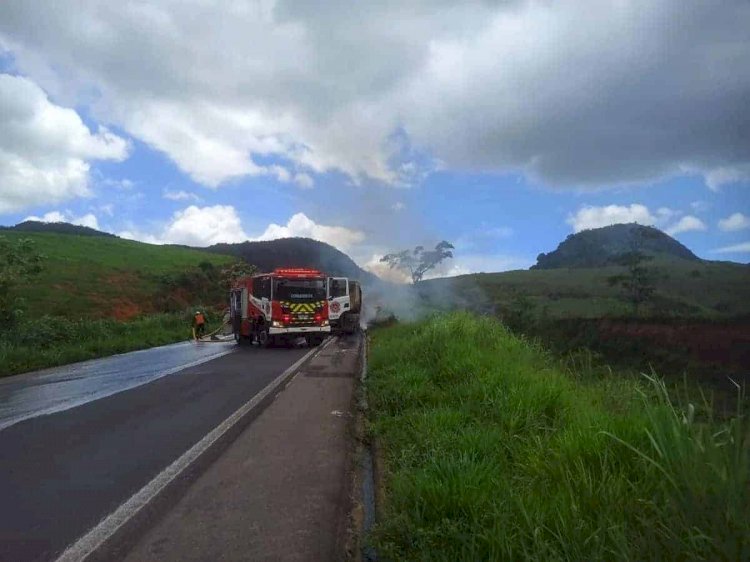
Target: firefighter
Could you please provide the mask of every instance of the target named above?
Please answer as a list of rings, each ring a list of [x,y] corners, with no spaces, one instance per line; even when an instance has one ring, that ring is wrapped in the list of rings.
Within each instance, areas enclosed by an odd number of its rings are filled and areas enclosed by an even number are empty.
[[[196,311],[193,320],[193,329],[195,340],[203,336],[205,331],[205,317],[201,311]]]

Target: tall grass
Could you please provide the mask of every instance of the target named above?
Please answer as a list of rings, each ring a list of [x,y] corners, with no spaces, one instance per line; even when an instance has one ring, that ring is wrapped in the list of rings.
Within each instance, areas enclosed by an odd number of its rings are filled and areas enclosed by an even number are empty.
[[[372,410],[371,430],[383,450],[386,506],[372,538],[382,557],[391,560],[589,560],[674,559],[737,560],[750,558],[750,424],[740,415],[724,423],[705,417],[699,423],[690,406],[683,410],[672,405],[658,379],[620,380],[605,374],[576,377],[560,368],[542,349],[511,334],[495,320],[458,313],[374,332],[368,388]]]
[[[119,353],[185,340],[190,337],[190,318],[187,314],[151,314],[125,323],[109,319],[88,319],[70,320],[58,317],[48,316],[22,322],[16,329],[0,334],[0,376],[4,376]]]

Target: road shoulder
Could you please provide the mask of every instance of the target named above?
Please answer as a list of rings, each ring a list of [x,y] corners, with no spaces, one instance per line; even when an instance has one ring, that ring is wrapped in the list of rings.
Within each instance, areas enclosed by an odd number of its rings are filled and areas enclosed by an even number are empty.
[[[135,543],[126,560],[335,560],[344,558],[350,508],[351,488],[353,395],[358,372],[361,338],[343,338],[334,341],[308,362],[264,411],[190,487],[178,502]]]

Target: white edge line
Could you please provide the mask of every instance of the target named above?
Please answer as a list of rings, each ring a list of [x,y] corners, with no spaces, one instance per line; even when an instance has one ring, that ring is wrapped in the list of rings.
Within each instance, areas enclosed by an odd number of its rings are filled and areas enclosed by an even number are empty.
[[[87,533],[70,546],[57,558],[57,562],[78,562],[84,560],[99,548],[125,524],[151,501],[171,482],[193,463],[203,453],[280,385],[288,375],[297,370],[308,358],[320,352],[336,338],[329,337],[328,342],[316,349],[312,349],[254,396],[154,478]]]
[[[0,423],[0,431],[1,431],[26,420],[42,416],[54,414],[78,407],[91,402],[95,401],[151,383],[164,377],[178,372],[219,358],[225,355],[232,353],[233,349],[219,351],[212,355],[203,357],[194,361],[162,371],[152,378],[114,389],[112,391],[96,395],[93,399],[89,398],[74,400],[69,402],[59,403],[37,411],[24,414],[6,420]],[[131,353],[136,353],[149,350],[139,350]]]

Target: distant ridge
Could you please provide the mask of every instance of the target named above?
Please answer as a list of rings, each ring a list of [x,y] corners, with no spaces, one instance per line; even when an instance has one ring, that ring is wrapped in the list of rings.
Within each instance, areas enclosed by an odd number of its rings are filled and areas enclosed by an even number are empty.
[[[361,268],[347,255],[329,244],[312,239],[295,237],[278,239],[269,241],[250,241],[233,244],[220,243],[204,249],[211,252],[239,257],[256,266],[262,271],[271,271],[276,268],[287,267],[306,267],[318,269],[332,276],[342,276],[354,278],[366,284],[380,282],[379,278]]]
[[[45,222],[28,220],[11,227],[0,227],[0,231],[31,232],[69,234],[85,236],[96,236],[118,238],[114,234],[103,232],[89,227],[71,224],[64,222]]]
[[[350,257],[329,244],[308,238],[284,238],[269,241],[247,242],[231,244],[223,243],[204,248],[179,245],[174,246],[189,248],[241,258],[263,271],[269,271],[282,267],[306,267],[318,269],[330,275],[355,278],[364,283],[378,283],[381,279],[359,267]],[[25,221],[11,227],[0,227],[0,233],[4,231],[38,233],[53,233],[97,237],[119,238],[115,235],[88,227],[59,222]]]
[[[644,253],[657,257],[670,257],[693,261],[702,261],[693,252],[673,238],[656,228],[635,223],[617,224],[601,228],[586,230],[568,236],[553,252],[539,254],[536,264],[530,269],[583,268],[599,267],[614,264],[618,257],[632,250],[634,241],[638,240],[639,247]]]

